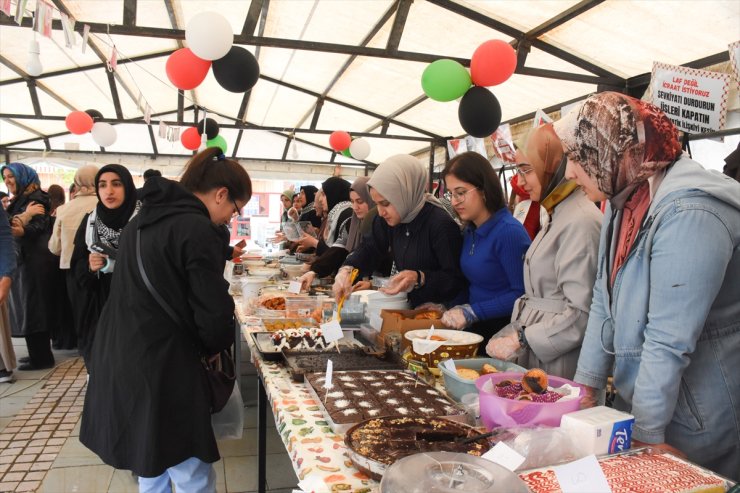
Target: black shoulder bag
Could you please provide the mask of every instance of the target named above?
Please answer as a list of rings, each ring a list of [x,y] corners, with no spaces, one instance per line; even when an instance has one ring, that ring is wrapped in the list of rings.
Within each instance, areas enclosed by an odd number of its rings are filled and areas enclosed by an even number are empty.
[[[210,391],[211,413],[217,413],[223,409],[233,392],[236,378],[234,362],[228,349],[222,351],[211,361],[207,355],[200,357],[200,361],[205,371]],[[179,326],[187,330],[187,326],[174,310],[161,296],[151,283],[145,271],[142,260],[140,242],[140,229],[136,231],[136,252],[138,268],[142,278],[148,290],[155,300],[171,319]],[[198,352],[201,353],[199,344],[193,344]]]

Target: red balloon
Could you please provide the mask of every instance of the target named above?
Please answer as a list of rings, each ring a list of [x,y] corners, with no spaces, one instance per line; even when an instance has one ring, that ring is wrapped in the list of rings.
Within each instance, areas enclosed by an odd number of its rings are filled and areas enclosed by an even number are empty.
[[[200,147],[201,143],[201,136],[198,132],[197,127],[191,127],[184,131],[181,135],[181,142],[186,149],[192,150],[196,150]]]
[[[330,135],[329,142],[331,147],[336,151],[340,152],[348,149],[350,145],[352,140],[350,134],[346,132],[342,131],[335,131]]]
[[[94,123],[92,117],[84,111],[72,111],[65,119],[66,128],[73,134],[81,135],[89,132],[92,128]]]
[[[188,48],[183,48],[176,51],[170,55],[166,63],[166,72],[169,79],[173,85],[182,90],[190,90],[195,88],[201,84],[205,78],[211,66],[211,61],[204,60],[198,57]]]
[[[516,52],[511,45],[501,40],[489,40],[480,45],[475,51],[471,60],[471,77],[474,84],[478,86],[488,87],[500,84],[507,80],[515,71],[517,64],[517,56]]]

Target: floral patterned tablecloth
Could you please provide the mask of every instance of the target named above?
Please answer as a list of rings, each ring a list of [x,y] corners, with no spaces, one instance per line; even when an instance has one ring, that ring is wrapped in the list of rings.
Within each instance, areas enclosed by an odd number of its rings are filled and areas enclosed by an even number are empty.
[[[375,493],[379,491],[379,484],[355,468],[345,453],[344,436],[333,433],[324,417],[318,404],[309,393],[304,384],[293,382],[287,370],[282,363],[265,361],[260,357],[249,332],[263,331],[259,319],[245,316],[239,305],[237,312],[245,339],[250,349],[252,360],[262,378],[275,420],[278,432],[287,450],[299,480],[310,480],[314,493],[350,492],[355,493]]]

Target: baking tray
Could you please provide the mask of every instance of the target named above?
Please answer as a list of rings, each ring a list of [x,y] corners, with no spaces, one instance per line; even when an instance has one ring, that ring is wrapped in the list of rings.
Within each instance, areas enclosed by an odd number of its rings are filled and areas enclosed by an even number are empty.
[[[307,380],[304,383],[313,399],[317,402],[325,419],[335,434],[345,434],[351,428],[357,425],[364,420],[359,420],[355,422],[345,423],[335,423],[332,417],[325,407],[318,394],[311,384]],[[443,415],[434,417],[444,418],[464,424],[469,425],[471,421],[470,417],[464,409],[458,404],[451,400],[443,393],[439,391],[440,397],[446,398],[449,402],[450,407],[454,407],[455,409],[459,410],[459,414]],[[403,372],[406,370],[390,369],[388,371]],[[427,385],[419,380],[419,385]],[[335,377],[341,372],[334,372]],[[336,370],[336,366],[334,363],[334,370]],[[346,370],[349,371],[356,371],[354,370]]]
[[[279,361],[283,359],[283,351],[277,348],[272,342],[271,338],[274,332],[251,332],[251,336],[257,348],[265,361]],[[338,355],[336,347],[332,346],[322,351],[317,351],[313,349],[297,349],[285,350],[291,354],[299,355],[302,354],[313,354],[319,352],[325,352]],[[352,348],[365,347],[361,341],[346,336],[339,341],[341,347],[349,350]]]
[[[331,358],[334,371],[351,370],[398,370],[403,368],[403,363],[397,359],[382,359],[360,348],[353,348],[338,352],[297,352],[284,350],[283,355],[289,372],[294,381],[303,383],[305,374],[326,371],[327,360]]]

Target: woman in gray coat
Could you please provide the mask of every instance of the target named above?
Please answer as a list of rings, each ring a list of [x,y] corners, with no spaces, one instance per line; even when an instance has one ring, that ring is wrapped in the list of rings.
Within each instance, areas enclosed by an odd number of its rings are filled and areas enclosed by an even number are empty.
[[[517,152],[519,183],[530,195],[532,200],[541,204],[541,221],[540,228],[525,256],[524,269],[525,294],[515,302],[510,324],[490,340],[486,348],[487,354],[500,359],[518,358],[518,363],[527,368],[540,367],[549,374],[572,379],[575,373],[581,346],[587,323],[595,276],[602,214],[575,183],[564,179],[565,165],[562,146],[550,123],[532,131],[522,151]]]

